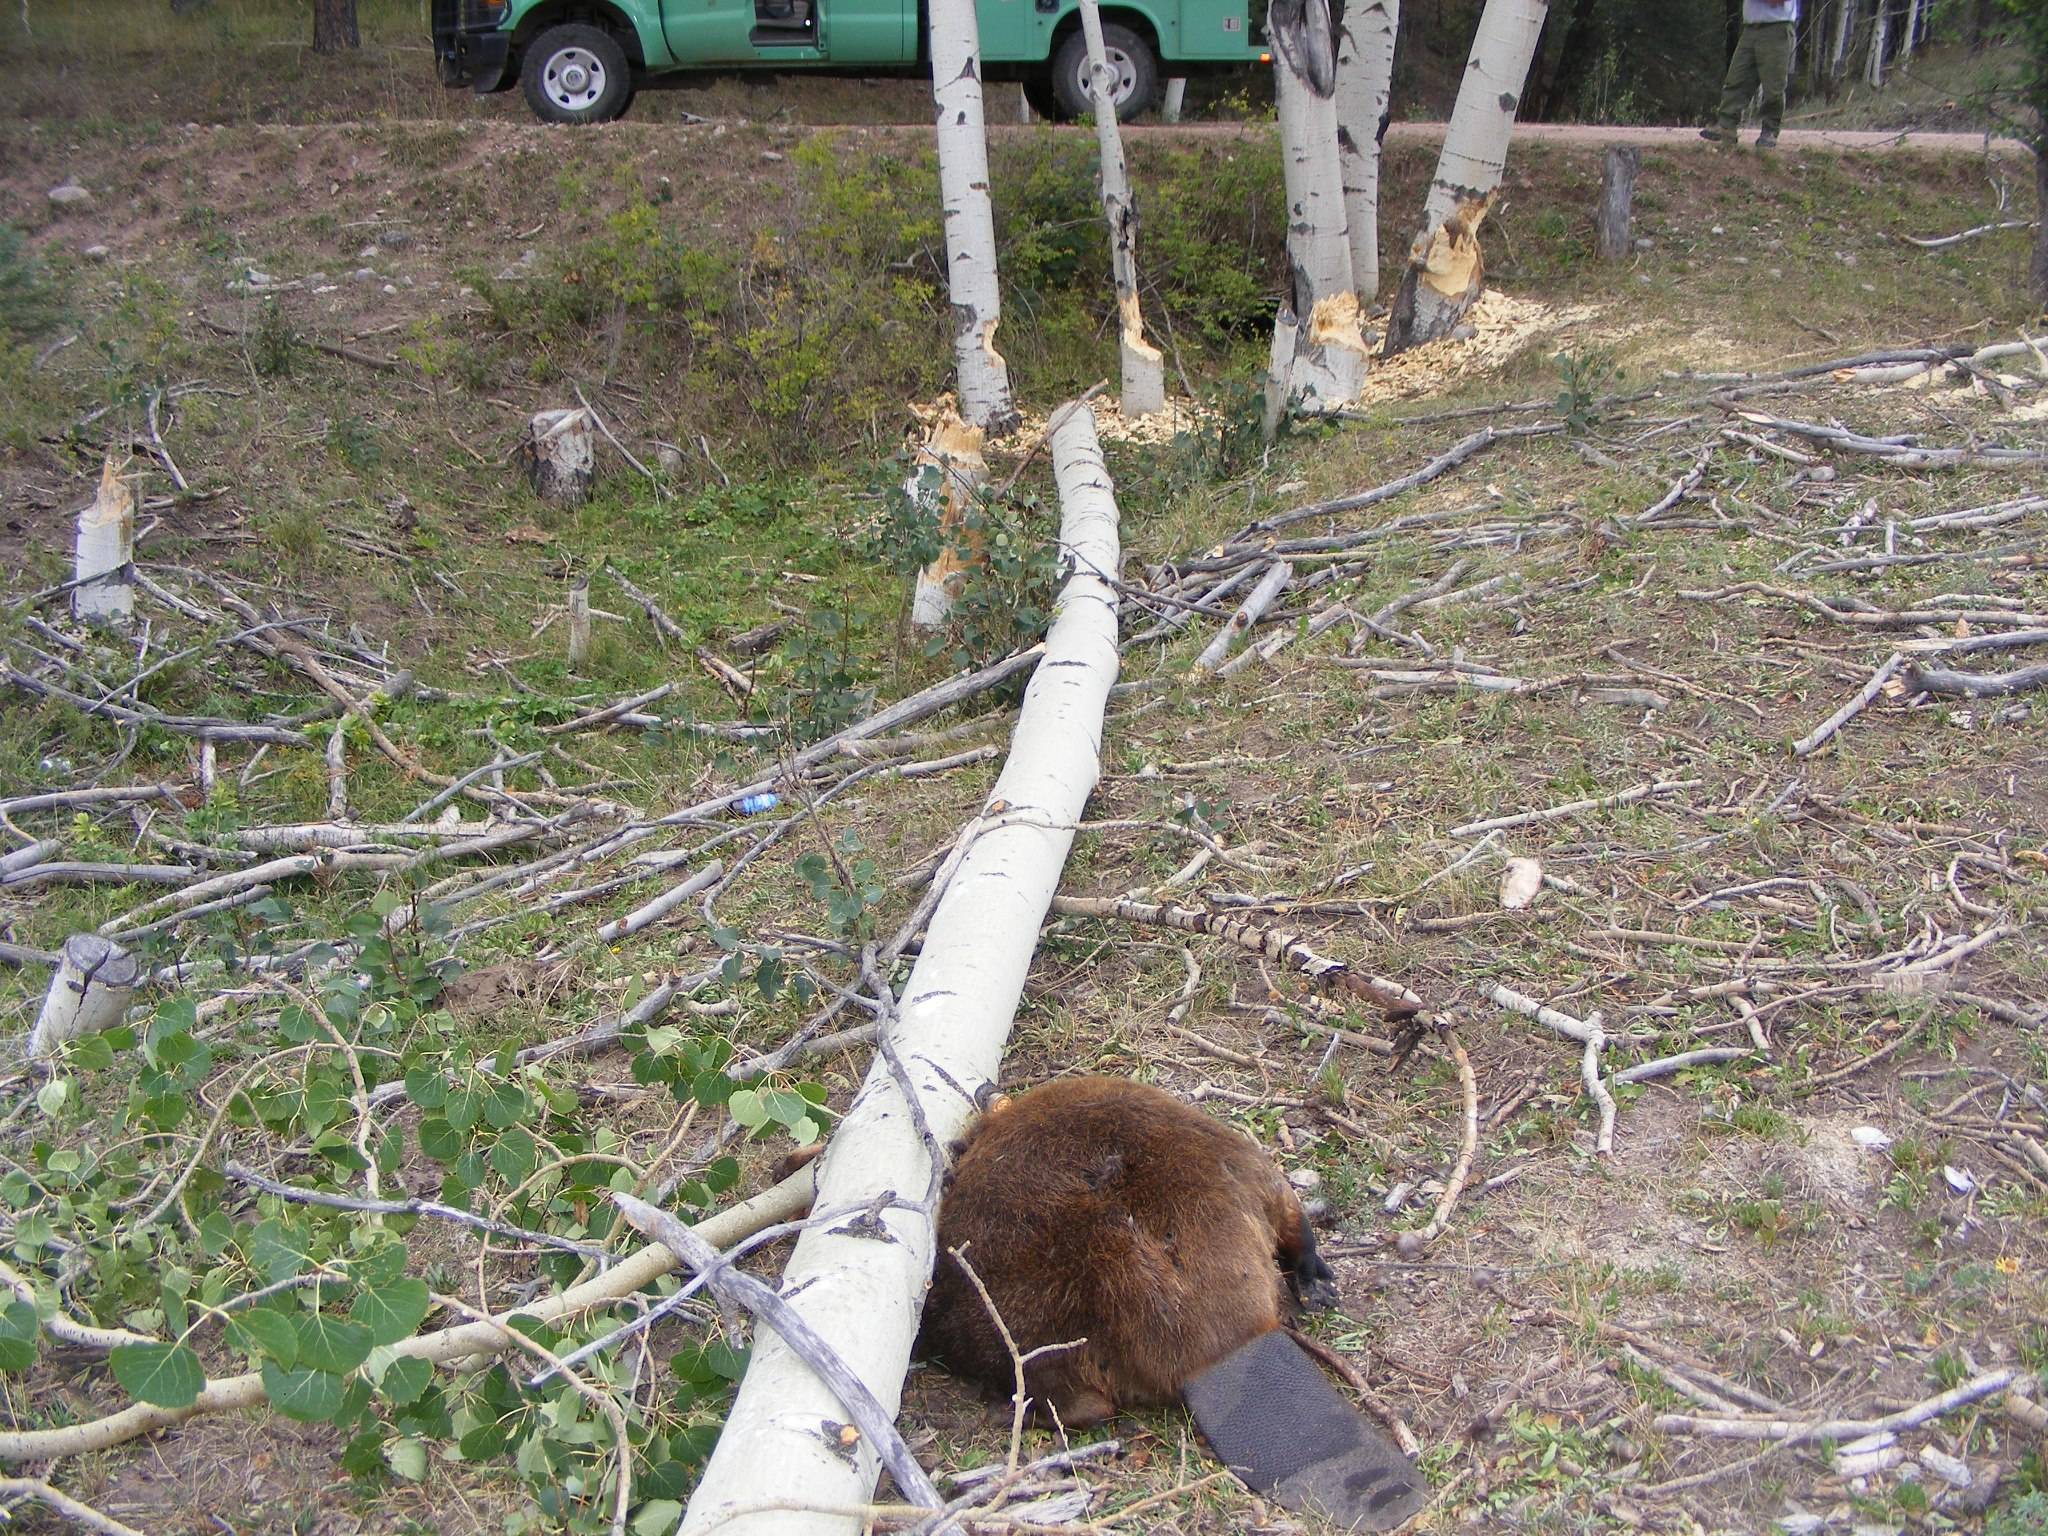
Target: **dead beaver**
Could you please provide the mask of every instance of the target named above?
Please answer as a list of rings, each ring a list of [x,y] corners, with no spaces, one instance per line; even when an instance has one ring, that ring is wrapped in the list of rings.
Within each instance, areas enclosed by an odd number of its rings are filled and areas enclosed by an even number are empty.
[[[1014,1391],[1014,1363],[980,1295],[952,1251],[958,1248],[988,1291],[1020,1354],[1063,1343],[1025,1366],[1026,1393],[1070,1427],[1096,1423],[1124,1409],[1186,1402],[1215,1450],[1252,1485],[1291,1507],[1311,1506],[1353,1528],[1388,1529],[1420,1506],[1425,1484],[1398,1450],[1354,1412],[1280,1327],[1296,1308],[1333,1305],[1337,1293],[1296,1194],[1276,1165],[1247,1137],[1157,1088],[1113,1077],[1056,1080],[1013,1100],[997,1099],[960,1144],[941,1207],[934,1281],[923,1316],[921,1346],[928,1356],[1001,1398]]]

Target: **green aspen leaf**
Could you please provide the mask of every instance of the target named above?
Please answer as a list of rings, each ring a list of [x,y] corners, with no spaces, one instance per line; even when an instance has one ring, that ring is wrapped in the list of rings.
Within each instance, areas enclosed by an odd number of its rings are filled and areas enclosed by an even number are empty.
[[[255,1307],[233,1318],[227,1329],[230,1342],[249,1353],[272,1360],[287,1369],[297,1364],[299,1356],[298,1333],[290,1318],[270,1307]]]
[[[517,1185],[524,1181],[536,1165],[537,1155],[533,1137],[521,1126],[516,1125],[507,1129],[492,1148],[489,1159],[492,1166],[508,1184]]]
[[[415,1067],[406,1072],[404,1080],[407,1097],[420,1109],[429,1111],[441,1108],[448,1098],[449,1090],[445,1076],[437,1069]]]
[[[703,1182],[712,1193],[723,1193],[735,1186],[740,1178],[740,1166],[737,1160],[730,1156],[721,1156],[710,1163],[703,1171]]]
[[[318,1369],[285,1370],[266,1360],[261,1373],[266,1395],[274,1408],[288,1417],[305,1422],[321,1422],[331,1419],[341,1407],[344,1396],[343,1383],[340,1377]]]
[[[118,1346],[109,1355],[109,1363],[116,1380],[132,1397],[158,1407],[174,1409],[189,1407],[196,1399],[205,1384],[204,1370],[195,1351],[181,1344],[151,1343]]]
[[[793,1141],[799,1147],[807,1147],[817,1140],[821,1129],[814,1119],[807,1115],[789,1125],[788,1130]]]
[[[733,1093],[727,1103],[727,1110],[738,1124],[749,1130],[758,1129],[768,1123],[769,1115],[760,1094],[751,1089],[742,1089]]]
[[[66,1050],[66,1057],[70,1065],[81,1071],[101,1070],[111,1066],[115,1058],[112,1044],[100,1032],[83,1036],[70,1043]]]
[[[14,1373],[27,1369],[36,1359],[40,1325],[36,1308],[28,1302],[17,1299],[8,1302],[0,1311],[0,1372]]]
[[[370,1329],[360,1323],[319,1313],[302,1313],[297,1322],[300,1361],[310,1368],[340,1375],[353,1370],[364,1362],[374,1341]]]
[[[662,1536],[674,1530],[681,1517],[683,1506],[679,1501],[668,1499],[653,1499],[641,1505],[630,1526],[634,1536]]]
[[[72,1085],[68,1079],[54,1078],[41,1086],[36,1095],[36,1102],[43,1115],[55,1118],[72,1096]]]
[[[418,1278],[403,1278],[359,1292],[350,1310],[350,1317],[365,1328],[375,1344],[392,1345],[414,1334],[430,1309],[431,1301],[427,1284]]]
[[[403,1406],[417,1401],[425,1391],[433,1376],[433,1367],[426,1359],[409,1356],[402,1356],[391,1361],[384,1374],[380,1387],[381,1394],[395,1406]]]
[[[385,1460],[397,1476],[415,1482],[423,1480],[427,1471],[427,1451],[423,1442],[417,1438],[408,1437],[391,1441],[384,1449]]]
[[[444,1164],[451,1162],[461,1155],[465,1142],[465,1136],[446,1119],[436,1115],[428,1115],[419,1122],[417,1133],[418,1146],[422,1154],[433,1161]]]

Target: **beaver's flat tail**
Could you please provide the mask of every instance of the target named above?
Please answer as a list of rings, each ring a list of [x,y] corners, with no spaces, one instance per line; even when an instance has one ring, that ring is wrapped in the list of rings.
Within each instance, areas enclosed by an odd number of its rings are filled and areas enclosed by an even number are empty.
[[[1255,1338],[1183,1385],[1184,1400],[1215,1454],[1253,1489],[1289,1509],[1311,1511],[1350,1531],[1388,1531],[1402,1524],[1424,1506],[1428,1491],[1425,1479],[1397,1446],[1344,1399],[1314,1362],[1284,1332],[1272,1331]]]

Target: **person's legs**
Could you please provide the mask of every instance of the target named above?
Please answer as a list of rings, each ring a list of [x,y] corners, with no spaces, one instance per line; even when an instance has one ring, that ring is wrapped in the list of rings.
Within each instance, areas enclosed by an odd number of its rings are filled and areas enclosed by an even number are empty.
[[[1745,28],[1745,36],[1755,36],[1752,58],[1755,74],[1762,88],[1760,142],[1767,144],[1776,142],[1784,113],[1789,68],[1792,27],[1789,22]]]
[[[1742,29],[1737,47],[1729,65],[1717,114],[1717,125],[1726,137],[1733,138],[1744,111],[1759,82],[1756,35],[1760,29],[1746,24]],[[1780,104],[1782,109],[1782,82]]]

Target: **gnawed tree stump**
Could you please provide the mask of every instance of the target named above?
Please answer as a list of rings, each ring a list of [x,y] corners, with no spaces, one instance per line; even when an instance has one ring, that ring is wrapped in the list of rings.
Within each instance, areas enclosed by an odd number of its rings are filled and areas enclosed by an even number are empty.
[[[1300,323],[1293,350],[1289,397],[1314,410],[1334,409],[1358,398],[1367,363],[1355,294],[1339,156],[1335,90],[1336,44],[1327,0],[1275,0],[1268,11],[1288,211],[1289,306]]]
[[[594,484],[596,431],[594,419],[589,411],[581,407],[538,412],[530,419],[526,435],[519,448],[520,460],[533,491],[544,500],[560,506],[577,506],[589,498]]]
[[[30,1059],[44,1059],[54,1054],[66,1041],[103,1030],[121,1022],[141,974],[137,960],[119,944],[95,934],[74,934],[64,943],[59,964],[28,1042]]]
[[[581,577],[572,585],[566,602],[567,656],[569,668],[580,671],[588,660],[592,635],[592,620],[588,577]]]
[[[1150,414],[1165,407],[1163,355],[1145,339],[1136,272],[1136,246],[1139,218],[1128,175],[1114,99],[1115,73],[1107,61],[1097,0],[1081,0],[1080,13],[1090,64],[1090,95],[1098,138],[1102,203],[1110,234],[1113,278],[1119,309],[1120,410],[1127,419]]]
[[[1277,315],[1269,353],[1269,367],[1265,383],[1262,422],[1262,439],[1270,445],[1274,440],[1288,404],[1293,364],[1299,330],[1298,318],[1290,307],[1283,305]]]
[[[939,412],[926,439],[917,452],[915,466],[904,489],[919,504],[937,510],[943,547],[917,578],[912,602],[911,623],[921,629],[934,629],[946,623],[966,569],[978,557],[979,539],[967,525],[974,498],[988,475],[983,453],[983,432],[948,406]]]
[[[1618,146],[1607,149],[1604,158],[1600,199],[1596,214],[1596,253],[1601,262],[1616,262],[1625,259],[1630,249],[1633,189],[1640,164],[1640,153],[1633,147]]]
[[[1486,0],[1424,212],[1422,226],[1411,245],[1409,263],[1390,309],[1384,352],[1389,355],[1451,334],[1485,288],[1479,233],[1502,176],[1515,116],[1547,12],[1547,0]]]
[[[80,513],[76,529],[72,610],[75,618],[85,623],[126,625],[133,612],[132,564],[136,506],[134,490],[111,455],[106,458],[94,501]]]

